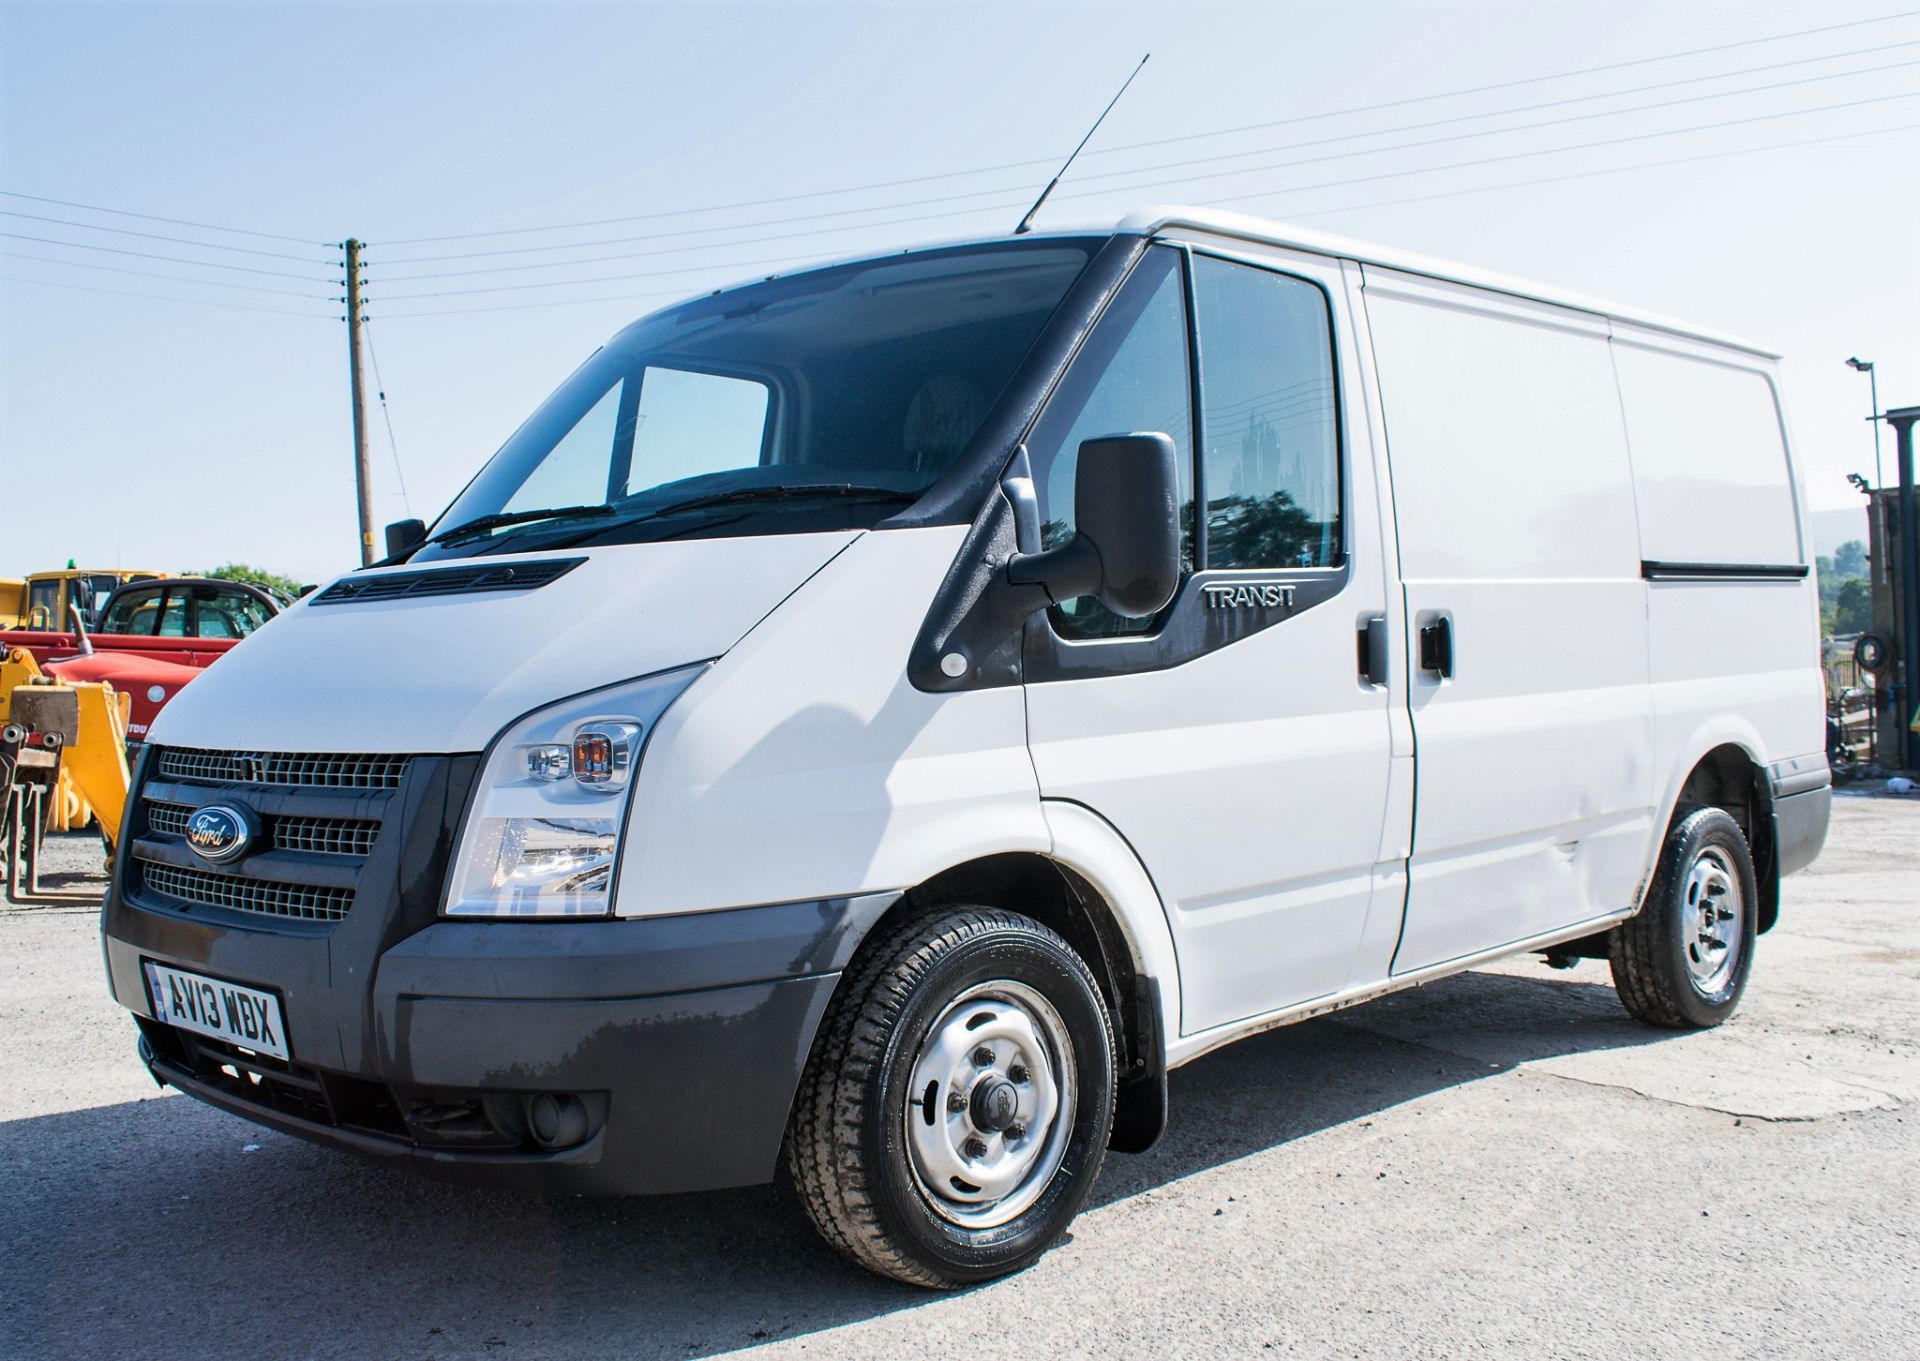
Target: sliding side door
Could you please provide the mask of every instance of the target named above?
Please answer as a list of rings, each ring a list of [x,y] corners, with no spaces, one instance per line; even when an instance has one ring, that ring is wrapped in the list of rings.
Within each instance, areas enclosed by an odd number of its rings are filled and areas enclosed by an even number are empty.
[[[1634,906],[1640,893],[1654,804],[1646,611],[1631,467],[1604,317],[1368,266],[1364,291],[1383,406],[1407,613],[1416,774],[1414,833],[1405,922],[1393,969],[1399,974],[1540,935]]]

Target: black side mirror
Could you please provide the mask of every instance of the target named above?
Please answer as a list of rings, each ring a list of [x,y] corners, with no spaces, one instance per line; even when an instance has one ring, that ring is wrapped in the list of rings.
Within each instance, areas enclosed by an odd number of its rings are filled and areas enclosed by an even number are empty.
[[[1177,457],[1172,439],[1162,432],[1108,435],[1084,441],[1079,448],[1075,485],[1076,537],[1067,545],[1041,553],[1015,557],[1008,567],[1008,581],[1013,586],[1039,586],[1054,605],[1090,594],[1115,613],[1132,618],[1148,617],[1165,607],[1178,587],[1180,568]]]
[[[426,526],[421,519],[413,518],[390,523],[385,528],[386,556],[390,558],[409,551],[422,543],[426,536]]]

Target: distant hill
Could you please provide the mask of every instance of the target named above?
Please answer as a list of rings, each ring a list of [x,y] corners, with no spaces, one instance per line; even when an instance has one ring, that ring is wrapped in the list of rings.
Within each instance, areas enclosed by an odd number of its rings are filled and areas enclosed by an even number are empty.
[[[1816,555],[1832,555],[1840,545],[1855,539],[1865,544],[1868,538],[1868,526],[1864,497],[1855,509],[1813,511],[1808,516]]]

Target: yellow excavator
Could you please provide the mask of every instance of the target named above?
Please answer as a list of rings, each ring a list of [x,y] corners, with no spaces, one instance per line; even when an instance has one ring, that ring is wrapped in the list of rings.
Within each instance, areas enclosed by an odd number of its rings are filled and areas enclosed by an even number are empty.
[[[46,675],[27,649],[15,646],[0,656],[0,809],[0,873],[9,903],[38,903],[93,900],[98,890],[81,892],[43,887],[38,876],[43,833],[77,829],[96,819],[110,858],[120,830],[130,782],[125,745],[132,698],[104,681],[72,682]]]

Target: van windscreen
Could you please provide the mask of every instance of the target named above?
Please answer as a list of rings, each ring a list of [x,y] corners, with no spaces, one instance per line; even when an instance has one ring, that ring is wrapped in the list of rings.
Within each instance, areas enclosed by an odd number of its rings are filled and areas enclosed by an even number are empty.
[[[844,265],[710,295],[635,323],[592,357],[508,441],[442,517],[416,560],[570,545],[589,546],[708,535],[786,533],[869,526],[914,501],[965,453],[1040,330],[1089,259],[1098,241],[1045,239],[923,252]]]

